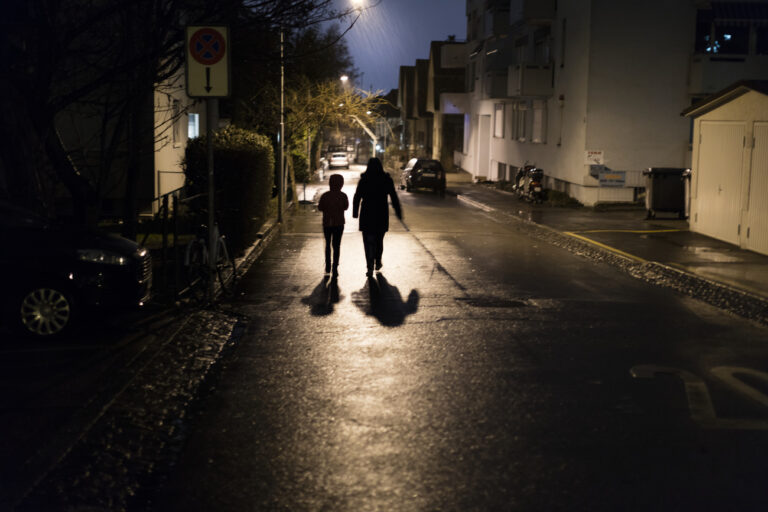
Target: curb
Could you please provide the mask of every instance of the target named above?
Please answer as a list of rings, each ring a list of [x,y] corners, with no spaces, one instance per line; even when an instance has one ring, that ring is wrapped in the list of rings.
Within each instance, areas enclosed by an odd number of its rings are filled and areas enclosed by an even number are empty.
[[[625,253],[620,253],[572,236],[548,226],[523,219],[517,216],[471,199],[457,193],[458,200],[489,213],[493,212],[514,220],[524,227],[529,235],[593,260],[606,262],[645,282],[671,289],[680,293],[742,317],[768,326],[768,300],[737,288],[701,277],[691,273],[656,262],[647,262]]]

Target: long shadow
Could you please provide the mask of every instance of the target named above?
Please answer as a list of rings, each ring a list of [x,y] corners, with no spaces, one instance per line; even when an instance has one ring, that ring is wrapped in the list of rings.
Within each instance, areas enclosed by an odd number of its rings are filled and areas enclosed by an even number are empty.
[[[338,284],[336,277],[324,276],[320,283],[317,285],[310,295],[301,299],[301,302],[310,306],[310,314],[314,316],[324,316],[332,314],[334,310],[334,305],[340,301],[340,296]]]
[[[382,274],[378,274],[376,278],[369,278],[363,288],[358,291],[352,293],[352,302],[367,315],[374,316],[382,325],[392,327],[402,325],[408,315],[414,314],[418,310],[419,296],[417,289],[411,290],[406,301],[404,301],[397,287],[390,285]]]

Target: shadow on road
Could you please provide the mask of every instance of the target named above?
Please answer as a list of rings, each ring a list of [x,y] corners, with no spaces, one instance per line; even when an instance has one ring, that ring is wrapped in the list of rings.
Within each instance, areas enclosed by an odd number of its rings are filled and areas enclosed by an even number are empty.
[[[418,309],[419,295],[416,290],[411,290],[406,301],[404,302],[398,288],[389,284],[383,274],[378,274],[376,278],[369,278],[362,289],[352,293],[352,302],[366,314],[373,316],[383,325],[391,327],[402,325],[408,315],[415,313]]]
[[[340,295],[336,277],[324,276],[320,283],[316,286],[311,295],[302,299],[301,302],[310,306],[310,314],[317,316],[325,316],[333,313],[334,305],[340,301]]]

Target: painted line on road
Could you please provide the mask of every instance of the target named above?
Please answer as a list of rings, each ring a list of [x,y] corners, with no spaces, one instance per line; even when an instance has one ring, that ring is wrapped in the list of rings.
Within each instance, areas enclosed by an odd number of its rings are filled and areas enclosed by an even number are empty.
[[[593,230],[575,231],[575,233],[626,233],[643,234],[666,233],[678,232],[689,231],[685,229],[672,229],[650,230],[638,230],[616,229],[597,229]]]
[[[566,230],[563,234],[576,238],[604,249],[632,260],[641,263],[648,263],[648,261],[644,259],[626,252],[622,251],[618,249],[596,241],[584,236],[582,236],[573,232],[567,232]]]
[[[494,212],[495,208],[490,207],[482,203],[473,200],[468,198],[461,194],[457,194],[457,199],[483,211],[488,212]]]

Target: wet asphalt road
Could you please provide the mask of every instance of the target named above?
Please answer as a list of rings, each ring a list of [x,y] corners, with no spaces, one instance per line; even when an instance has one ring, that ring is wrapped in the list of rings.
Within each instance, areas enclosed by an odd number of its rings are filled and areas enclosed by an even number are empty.
[[[243,315],[246,328],[219,370],[188,427],[187,442],[173,471],[144,509],[192,511],[305,510],[353,511],[490,510],[765,510],[768,489],[768,329],[634,279],[618,270],[524,236],[517,225],[463,205],[452,197],[400,192],[408,231],[394,216],[384,243],[383,274],[368,282],[357,220],[347,219],[338,282],[326,280],[323,273],[320,215],[309,208],[292,217],[285,232],[268,248],[243,280],[239,298],[227,306]],[[355,185],[348,180],[344,190],[351,199]]]

